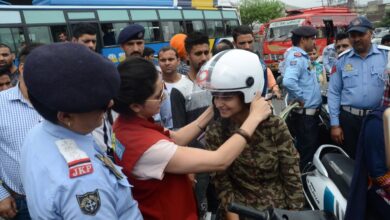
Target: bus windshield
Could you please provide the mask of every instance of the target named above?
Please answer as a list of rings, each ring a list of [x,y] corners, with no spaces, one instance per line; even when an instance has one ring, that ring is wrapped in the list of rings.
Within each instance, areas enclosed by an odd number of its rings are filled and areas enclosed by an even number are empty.
[[[291,20],[275,22],[271,23],[268,30],[266,38],[268,41],[285,39],[289,37],[291,37],[291,31],[297,27],[302,23],[303,23],[304,19],[294,19],[296,20]]]

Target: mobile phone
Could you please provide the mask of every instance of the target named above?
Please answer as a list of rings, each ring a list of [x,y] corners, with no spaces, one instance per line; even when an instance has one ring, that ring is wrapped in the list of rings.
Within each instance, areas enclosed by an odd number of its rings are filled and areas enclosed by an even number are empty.
[[[386,160],[386,164],[388,169],[390,169],[390,108],[387,108],[384,113],[383,115],[384,131],[385,144]]]

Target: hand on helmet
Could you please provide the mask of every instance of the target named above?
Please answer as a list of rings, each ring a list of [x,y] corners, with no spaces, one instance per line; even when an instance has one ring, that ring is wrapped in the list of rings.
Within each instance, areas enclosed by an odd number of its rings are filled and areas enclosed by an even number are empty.
[[[272,113],[270,104],[262,97],[261,97],[259,93],[257,93],[255,97],[253,99],[251,103],[249,117],[252,117],[250,118],[259,122],[259,123],[263,121],[269,117],[271,113]]]

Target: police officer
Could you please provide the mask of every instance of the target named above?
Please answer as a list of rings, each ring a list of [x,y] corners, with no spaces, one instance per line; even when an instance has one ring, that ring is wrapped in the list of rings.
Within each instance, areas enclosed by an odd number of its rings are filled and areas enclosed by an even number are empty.
[[[293,30],[291,39],[294,46],[287,52],[287,57],[285,61],[285,71],[283,80],[283,84],[288,92],[288,99],[289,103],[298,102],[301,108],[295,110],[291,113],[287,122],[290,129],[297,140],[296,145],[299,152],[301,160],[300,163],[301,171],[307,163],[311,161],[317,147],[317,141],[319,134],[318,118],[319,110],[322,101],[319,82],[317,81],[316,70],[314,66],[310,65],[310,60],[307,52],[313,50],[314,46],[314,38],[318,30],[310,26],[302,26]]]
[[[130,24],[121,31],[118,37],[118,42],[123,50],[124,50],[126,58],[127,57],[134,56],[138,56],[142,57],[144,50],[144,42],[145,44],[144,37],[145,31],[144,27],[138,24]]]
[[[350,22],[348,29],[349,38],[352,45],[352,48],[341,53],[336,64],[335,72],[331,75],[328,92],[328,100],[331,124],[331,138],[337,143],[342,146],[351,157],[354,158],[356,146],[363,118],[373,109],[380,105],[384,89],[385,81],[387,80],[386,67],[389,48],[381,45],[372,44],[371,40],[374,28],[371,22],[364,17],[358,17]]]
[[[129,183],[122,173],[121,168],[116,166],[97,145],[90,134],[95,128],[101,125],[105,110],[112,105],[111,99],[116,95],[120,85],[120,78],[114,64],[80,44],[68,43],[60,43],[44,46],[34,49],[26,60],[24,68],[24,77],[30,100],[37,111],[46,119],[30,130],[22,148],[21,171],[22,180],[26,193],[28,206],[32,219],[142,219],[137,203],[132,197]]]

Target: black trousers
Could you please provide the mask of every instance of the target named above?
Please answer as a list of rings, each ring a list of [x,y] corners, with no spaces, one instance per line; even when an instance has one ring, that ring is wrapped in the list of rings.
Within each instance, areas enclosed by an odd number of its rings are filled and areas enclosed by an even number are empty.
[[[310,162],[312,162],[315,151],[318,149],[319,131],[319,118],[317,114],[312,116],[310,115],[300,114],[293,112],[291,112],[287,120],[287,124],[289,128],[290,132],[295,139],[295,145],[300,155],[300,166],[301,172],[305,166]]]
[[[344,151],[353,159],[355,159],[357,143],[359,137],[362,124],[364,117],[362,116],[357,116],[343,110],[341,110],[339,115],[340,125],[343,131],[344,137],[344,141],[342,146],[341,146]]]

